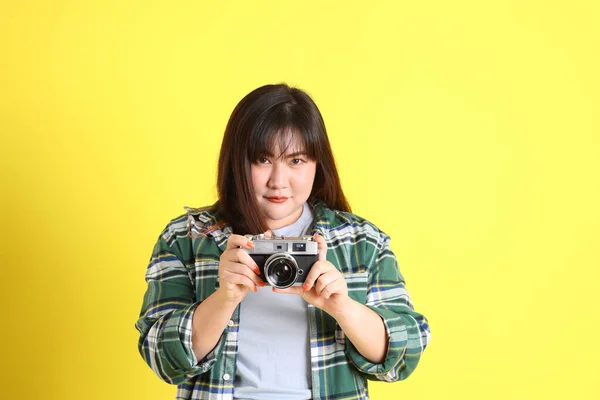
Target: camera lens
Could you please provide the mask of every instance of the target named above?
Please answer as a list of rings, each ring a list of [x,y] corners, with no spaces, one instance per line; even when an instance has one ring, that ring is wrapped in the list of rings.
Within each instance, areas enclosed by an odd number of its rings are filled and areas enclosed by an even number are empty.
[[[298,275],[298,267],[294,258],[287,253],[277,253],[270,256],[265,263],[264,272],[267,281],[274,287],[282,289],[292,286],[296,282]]]

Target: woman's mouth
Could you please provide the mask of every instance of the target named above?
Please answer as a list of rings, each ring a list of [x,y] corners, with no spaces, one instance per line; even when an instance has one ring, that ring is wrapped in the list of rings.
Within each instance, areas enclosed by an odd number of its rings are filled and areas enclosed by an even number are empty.
[[[266,197],[267,200],[273,203],[281,203],[285,202],[288,198],[286,197],[278,196],[274,196],[272,197]]]

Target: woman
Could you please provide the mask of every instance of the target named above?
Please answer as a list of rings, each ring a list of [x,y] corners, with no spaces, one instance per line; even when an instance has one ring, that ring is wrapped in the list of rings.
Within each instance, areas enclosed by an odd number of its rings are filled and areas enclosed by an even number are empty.
[[[414,369],[429,340],[429,328],[425,318],[414,311],[389,243],[390,238],[371,223],[353,214],[343,193],[323,120],[315,102],[303,91],[283,85],[266,85],[251,92],[236,106],[227,125],[221,149],[217,181],[219,200],[212,206],[201,209],[187,209],[187,213],[171,221],[159,236],[146,273],[148,286],[137,327],[140,332],[139,350],[143,358],[162,380],[179,385],[176,399],[368,399],[367,378],[391,382],[406,378]],[[245,234],[259,234],[283,236],[311,235],[318,244],[318,259],[307,274],[303,285],[280,289],[270,287],[261,280],[259,267],[247,252],[255,245]]]

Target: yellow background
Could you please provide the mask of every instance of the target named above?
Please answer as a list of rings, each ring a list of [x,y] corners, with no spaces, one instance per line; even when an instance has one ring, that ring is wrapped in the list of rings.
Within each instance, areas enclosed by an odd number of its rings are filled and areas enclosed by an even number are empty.
[[[346,192],[356,213],[371,220],[389,234],[415,304],[430,320],[433,339],[415,373],[404,383],[371,385],[372,399],[596,399],[600,397],[599,291],[600,281],[600,161],[600,7],[596,1],[486,1],[255,2],[74,1],[4,1],[0,7],[0,111],[2,191],[1,366],[0,397],[8,399],[174,399],[175,388],[160,381],[138,356],[135,325],[145,288],[144,273],[156,237],[169,220],[183,212],[183,205],[200,206],[215,201],[216,161],[224,127],[235,104],[250,90],[264,84],[284,81],[308,90],[320,107],[328,128]]]

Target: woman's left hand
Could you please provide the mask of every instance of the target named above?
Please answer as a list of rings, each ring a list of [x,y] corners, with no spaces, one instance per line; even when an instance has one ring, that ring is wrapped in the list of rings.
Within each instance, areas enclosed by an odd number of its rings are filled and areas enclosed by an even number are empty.
[[[318,259],[313,265],[302,287],[294,286],[284,289],[273,288],[273,292],[284,293],[298,294],[306,301],[314,306],[323,310],[335,318],[339,315],[344,312],[349,301],[347,284],[343,275],[332,263],[326,260],[327,245],[325,239],[321,236],[317,234],[313,237],[318,244]]]

